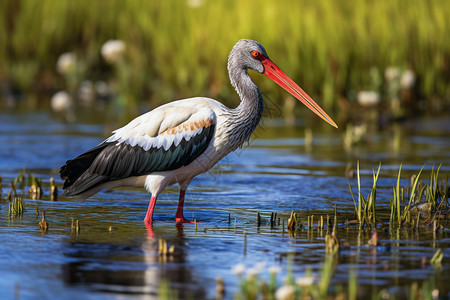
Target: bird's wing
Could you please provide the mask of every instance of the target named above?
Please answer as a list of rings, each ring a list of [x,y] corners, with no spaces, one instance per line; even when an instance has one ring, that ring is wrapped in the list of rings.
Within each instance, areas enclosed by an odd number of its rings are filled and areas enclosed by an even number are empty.
[[[205,151],[214,135],[216,122],[216,116],[213,110],[209,108],[167,106],[155,110],[136,118],[127,125],[113,132],[112,136],[95,148],[66,163],[61,169],[61,177],[66,180],[64,187],[67,188],[65,195],[76,195],[107,181],[123,179],[128,177],[148,174],[152,172],[173,170],[189,164]]]

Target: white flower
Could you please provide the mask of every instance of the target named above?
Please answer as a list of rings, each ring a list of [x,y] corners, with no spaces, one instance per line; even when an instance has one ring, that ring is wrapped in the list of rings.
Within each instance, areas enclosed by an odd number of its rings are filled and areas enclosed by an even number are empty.
[[[56,67],[58,72],[61,74],[66,74],[73,71],[75,69],[76,63],[76,58],[75,54],[71,52],[67,52],[60,55],[57,61]]]
[[[295,298],[295,289],[293,286],[289,285],[285,285],[277,289],[275,293],[275,298],[278,300],[294,300]]]
[[[385,70],[385,80],[389,82],[393,81],[399,78],[401,73],[399,68],[395,67],[387,67]]]
[[[119,40],[107,40],[109,41],[105,42],[101,48],[101,54],[105,60],[109,63],[114,63],[121,59],[125,51],[125,44],[123,41]]]
[[[100,80],[95,83],[95,91],[96,91],[98,95],[103,96],[107,95],[110,91],[109,90],[108,84],[104,81]]]
[[[249,277],[253,277],[257,276],[260,272],[260,270],[255,267],[253,267],[247,270],[247,274]]]
[[[256,263],[254,266],[255,269],[258,270],[258,274],[259,273],[263,272],[266,266],[266,263],[264,262],[258,262],[260,263]]]
[[[63,91],[58,91],[51,99],[51,107],[53,111],[58,112],[68,111],[70,109],[71,105],[71,98],[67,92]]]
[[[357,95],[357,99],[359,104],[366,107],[373,106],[379,103],[380,97],[378,93],[374,91],[359,91]]]
[[[237,275],[240,276],[244,273],[245,269],[245,265],[243,264],[238,264],[232,267],[232,272]]]
[[[189,7],[194,8],[200,7],[204,5],[204,0],[187,0],[187,3]]]
[[[89,80],[85,80],[83,81],[82,81],[78,90],[78,98],[83,101],[88,102],[90,102],[94,100],[94,90],[93,83]]]
[[[296,278],[295,283],[300,286],[303,287],[309,286],[313,284],[314,282],[314,277],[310,276],[306,276],[302,277]]]
[[[413,71],[411,70],[405,70],[402,75],[401,80],[401,86],[406,89],[409,89],[413,87],[415,82],[415,75]]]
[[[269,272],[272,274],[277,274],[281,272],[281,267],[279,266],[273,266],[269,267]]]
[[[262,262],[258,262],[260,263],[257,263],[251,268],[247,270],[247,274],[250,276],[256,276],[263,272],[265,268],[266,264],[267,263]]]

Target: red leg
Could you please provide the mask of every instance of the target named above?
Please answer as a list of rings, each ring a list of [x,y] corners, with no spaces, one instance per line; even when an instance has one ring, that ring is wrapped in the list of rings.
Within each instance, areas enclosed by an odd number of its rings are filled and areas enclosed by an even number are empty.
[[[144,222],[147,224],[152,224],[153,220],[153,212],[156,202],[157,198],[153,196],[152,196],[150,201],[146,215],[144,219]]]
[[[184,218],[183,211],[184,204],[185,190],[181,190],[180,188],[180,193],[178,206],[175,218],[176,222],[185,223],[195,223],[192,221],[188,220]]]

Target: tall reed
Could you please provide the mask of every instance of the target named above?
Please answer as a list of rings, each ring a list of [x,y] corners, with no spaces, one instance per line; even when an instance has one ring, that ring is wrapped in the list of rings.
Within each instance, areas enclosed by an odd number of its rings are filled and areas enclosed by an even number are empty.
[[[243,37],[261,41],[273,59],[309,93],[328,109],[337,107],[337,101],[342,95],[352,101],[357,90],[373,89],[370,69],[382,75],[387,67],[411,68],[420,79],[418,87],[426,99],[437,98],[450,99],[448,60],[450,53],[450,40],[442,37],[450,36],[450,2],[437,0],[427,1],[306,1],[270,0],[248,1],[229,0],[225,1],[181,1],[177,0],[155,1],[92,1],[88,0],[68,1],[37,1],[3,0],[0,4],[0,77],[28,94],[64,88],[64,82],[54,68],[59,54],[72,50],[77,56],[78,63],[84,65],[81,79],[108,80],[112,76],[111,68],[100,58],[99,49],[106,40],[114,38],[123,40],[126,44],[129,69],[126,73],[128,88],[140,102],[152,107],[173,99],[198,95],[217,97],[234,106],[238,99],[228,82],[226,70],[227,55],[236,41]],[[282,103],[286,95],[282,90],[273,88],[272,82],[255,78],[267,97]],[[378,85],[379,93],[384,91]]]

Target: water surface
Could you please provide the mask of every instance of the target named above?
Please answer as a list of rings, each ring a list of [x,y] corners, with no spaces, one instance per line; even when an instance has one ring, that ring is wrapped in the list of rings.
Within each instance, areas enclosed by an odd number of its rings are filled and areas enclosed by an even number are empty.
[[[53,176],[59,185],[63,182],[57,177],[59,167],[66,161],[95,146],[107,136],[105,127],[100,125],[65,124],[44,113],[14,115],[0,114],[0,172],[3,184],[0,212],[0,288],[3,299],[157,299],[159,287],[167,283],[180,299],[214,299],[216,279],[220,275],[225,281],[227,299],[231,299],[238,290],[238,277],[230,271],[235,264],[243,263],[249,268],[263,265],[261,276],[268,279],[269,266],[279,266],[282,270],[278,277],[280,283],[286,275],[288,257],[292,257],[294,276],[303,276],[308,269],[319,275],[325,256],[324,233],[316,228],[300,230],[294,234],[282,230],[282,224],[272,227],[267,223],[271,212],[276,212],[281,221],[295,209],[305,225],[309,214],[331,214],[336,203],[340,224],[352,216],[353,205],[347,181],[356,189],[356,178],[347,179],[347,166],[360,160],[363,190],[367,195],[371,186],[372,171],[382,162],[377,198],[380,212],[389,210],[389,201],[400,163],[403,169],[401,184],[407,185],[411,176],[425,164],[424,179],[429,177],[430,169],[442,163],[441,174],[448,173],[450,158],[450,123],[448,119],[425,119],[394,126],[390,129],[368,135],[364,142],[349,148],[343,147],[343,133],[330,128],[313,129],[313,145],[305,145],[303,126],[286,126],[268,119],[248,145],[225,158],[211,171],[195,178],[186,194],[185,217],[203,222],[196,229],[193,224],[176,225],[174,217],[178,199],[177,187],[170,188],[158,198],[154,217],[157,221],[147,229],[143,222],[150,196],[142,190],[124,189],[99,193],[81,204],[70,198],[60,197],[58,201],[49,201],[48,183]],[[445,229],[436,234],[429,228],[422,227],[417,231],[379,230],[380,241],[387,246],[373,248],[366,245],[371,233],[359,231],[355,228],[339,229],[338,237],[350,245],[341,252],[332,282],[333,285],[347,284],[350,269],[357,272],[361,295],[383,287],[391,293],[401,295],[412,280],[420,282],[433,279],[441,294],[448,295],[450,288],[447,283],[450,279],[450,230]],[[25,194],[26,211],[20,218],[8,219],[8,202],[5,198],[11,181],[24,169],[42,179],[44,186],[44,200],[32,200]],[[174,255],[160,256],[157,249],[159,237],[176,247]],[[444,249],[444,262],[438,270],[427,263],[438,248]],[[44,210],[49,225],[48,233],[40,232],[38,224]],[[259,228],[255,220],[259,211],[264,218]],[[79,220],[79,232],[71,228],[72,220]]]

